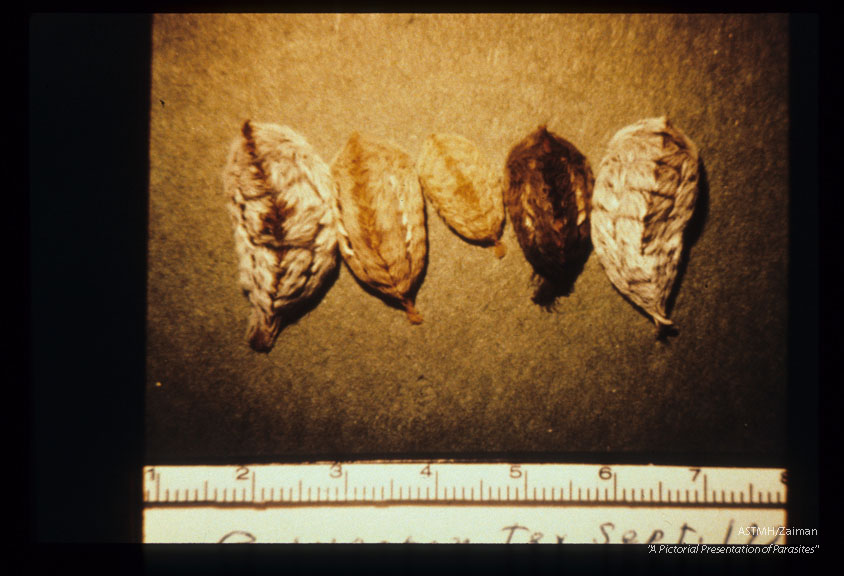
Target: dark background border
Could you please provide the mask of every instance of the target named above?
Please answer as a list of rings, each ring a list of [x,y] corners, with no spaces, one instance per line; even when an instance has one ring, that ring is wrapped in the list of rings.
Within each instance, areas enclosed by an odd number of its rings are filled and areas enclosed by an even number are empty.
[[[29,58],[28,94],[29,98],[29,217],[23,232],[29,239],[23,287],[29,298],[28,323],[24,330],[27,359],[29,432],[24,456],[27,466],[28,541],[33,542],[136,542],[140,534],[140,468],[143,464],[144,340],[150,38],[150,15],[47,15],[30,17],[27,23]],[[831,337],[841,328],[835,274],[840,268],[836,243],[818,243],[837,213],[838,193],[819,194],[819,140],[830,136],[830,109],[818,107],[819,90],[828,86],[829,78],[822,77],[818,38],[821,19],[812,15],[791,15],[792,70],[791,91],[792,120],[789,369],[789,523],[795,526],[819,526],[819,417],[819,384],[835,372],[819,369],[842,351]],[[707,455],[706,462],[721,463],[717,456]],[[820,268],[820,256],[833,265]],[[114,196],[115,183],[126,193]]]

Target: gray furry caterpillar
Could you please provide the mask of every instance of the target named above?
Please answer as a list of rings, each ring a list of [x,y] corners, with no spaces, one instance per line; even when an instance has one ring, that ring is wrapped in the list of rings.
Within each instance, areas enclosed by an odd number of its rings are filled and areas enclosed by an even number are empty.
[[[512,148],[506,162],[505,203],[519,243],[539,282],[533,297],[535,303],[545,306],[552,305],[557,296],[568,292],[589,254],[589,218],[594,178],[588,161],[571,143],[541,126]]]
[[[414,163],[408,154],[395,145],[373,141],[354,133],[332,162],[331,169],[338,188],[333,206],[335,210],[340,251],[350,270],[360,281],[403,306],[411,323],[417,324],[423,321],[414,306],[414,293],[417,281],[425,265],[427,253],[427,237],[424,201]]]
[[[453,134],[432,134],[425,140],[417,162],[417,168],[423,193],[447,224],[459,235],[467,240],[494,245],[496,257],[502,258],[507,250],[499,240],[505,219],[500,179],[493,172],[473,142],[459,135]]]
[[[296,307],[314,295],[337,264],[337,241],[330,204],[334,186],[329,169],[300,134],[285,126],[247,122],[242,125],[241,134],[232,145],[223,177],[224,188],[229,200],[228,206],[234,225],[235,245],[239,263],[239,282],[252,306],[247,335],[248,342],[254,350],[266,352],[272,348],[285,319],[285,313],[294,311]]]
[[[641,120],[618,131],[610,141],[607,153],[600,166],[593,197],[592,236],[595,250],[610,281],[622,294],[652,317],[657,329],[673,324],[666,316],[666,304],[674,283],[683,246],[683,232],[693,212],[697,197],[699,156],[696,145],[664,117]]]

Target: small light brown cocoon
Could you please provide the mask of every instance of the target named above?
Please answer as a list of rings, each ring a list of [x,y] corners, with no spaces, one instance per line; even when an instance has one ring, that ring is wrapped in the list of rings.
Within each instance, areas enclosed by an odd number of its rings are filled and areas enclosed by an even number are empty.
[[[494,245],[496,256],[502,258],[507,249],[499,240],[505,220],[501,179],[493,171],[474,143],[462,136],[455,134],[432,134],[425,140],[417,162],[417,168],[423,193],[449,227],[462,237],[470,241]]]

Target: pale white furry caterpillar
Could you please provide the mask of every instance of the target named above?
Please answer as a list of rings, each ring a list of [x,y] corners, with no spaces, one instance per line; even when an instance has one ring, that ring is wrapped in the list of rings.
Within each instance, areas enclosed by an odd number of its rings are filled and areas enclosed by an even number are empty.
[[[664,117],[641,120],[620,130],[610,141],[607,153],[600,165],[594,189],[591,222],[591,233],[594,249],[609,279],[620,292],[651,316],[659,332],[662,326],[673,325],[666,315],[666,304],[674,284],[683,247],[683,233],[695,207],[698,185],[699,155],[696,145]]]
[[[484,244],[493,244],[497,258],[504,257],[507,248],[499,240],[505,220],[501,180],[493,171],[474,143],[462,136],[455,134],[431,134],[424,142],[416,165],[423,193],[449,227],[465,239]]]
[[[424,201],[414,163],[408,154],[393,144],[372,141],[354,133],[332,162],[331,170],[338,187],[334,205],[340,251],[351,272],[363,283],[403,306],[410,322],[415,324],[422,323],[422,316],[415,310],[414,299],[417,282],[425,265],[427,253],[427,236]]]
[[[331,206],[334,185],[328,166],[311,148],[304,138],[289,127],[272,124],[253,123],[247,120],[242,126],[241,134],[232,145],[223,177],[224,188],[229,200],[228,206],[234,225],[235,246],[239,262],[239,282],[253,307],[246,338],[253,349],[266,352],[271,349],[288,314],[294,314],[300,305],[315,295],[337,263],[337,243]]]

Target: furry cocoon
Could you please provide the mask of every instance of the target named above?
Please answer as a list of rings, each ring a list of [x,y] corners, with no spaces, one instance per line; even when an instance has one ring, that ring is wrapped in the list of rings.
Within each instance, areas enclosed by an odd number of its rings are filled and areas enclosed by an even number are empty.
[[[506,248],[499,240],[505,219],[500,178],[493,171],[474,143],[462,136],[454,134],[432,134],[424,142],[417,163],[417,168],[423,193],[449,227],[465,239],[495,246],[496,255],[503,258]]]
[[[557,296],[568,291],[589,252],[589,218],[594,178],[588,160],[569,142],[541,126],[511,149],[506,162],[505,203],[515,232],[526,258],[533,268],[539,283],[533,297],[534,302],[543,305],[551,305]]]
[[[660,326],[673,324],[666,316],[666,304],[674,284],[683,247],[683,232],[694,211],[698,187],[699,156],[696,145],[664,117],[642,120],[622,129],[614,135],[599,169],[593,198],[592,235],[595,250],[609,279],[619,291],[652,317],[658,330]]]
[[[427,256],[427,236],[424,201],[414,163],[407,153],[394,144],[374,141],[354,133],[332,162],[331,170],[337,185],[334,206],[340,251],[348,267],[360,281],[403,306],[411,323],[422,323],[422,318],[414,306],[414,293]]]
[[[313,296],[337,264],[337,243],[331,206],[334,185],[328,166],[311,148],[304,138],[289,127],[272,124],[253,123],[247,120],[242,126],[241,134],[232,145],[223,177],[224,189],[229,201],[228,206],[234,225],[235,245],[239,263],[239,281],[253,308],[246,337],[253,349],[266,352],[271,349],[282,326],[285,313]]]

